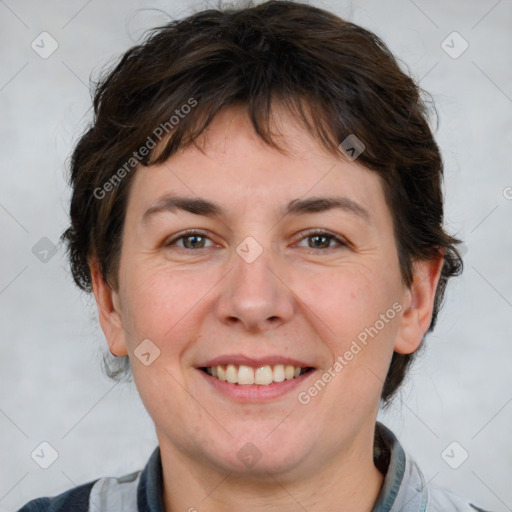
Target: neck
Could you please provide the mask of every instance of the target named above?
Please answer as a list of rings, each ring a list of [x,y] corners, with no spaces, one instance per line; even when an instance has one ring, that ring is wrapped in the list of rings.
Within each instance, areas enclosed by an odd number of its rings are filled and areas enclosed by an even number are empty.
[[[286,474],[273,474],[265,471],[256,478],[240,473],[216,470],[179,451],[171,444],[159,438],[163,471],[163,488],[165,512],[185,511],[194,512],[225,512],[242,509],[246,512],[258,512],[263,509],[269,512],[296,512],[299,507],[310,512],[333,510],[340,512],[371,512],[379,494],[384,478],[373,463],[373,430],[358,437],[357,444],[337,455],[325,458],[317,466],[304,462],[303,467],[310,470],[294,470]]]

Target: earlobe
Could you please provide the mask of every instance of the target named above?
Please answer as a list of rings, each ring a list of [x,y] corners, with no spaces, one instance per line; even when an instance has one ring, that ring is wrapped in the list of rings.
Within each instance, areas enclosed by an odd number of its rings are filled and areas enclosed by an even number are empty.
[[[414,261],[413,266],[413,281],[411,285],[405,292],[407,299],[402,315],[395,342],[394,351],[401,354],[409,354],[415,352],[420,346],[422,340],[430,325],[432,317],[435,296],[441,273],[444,260],[442,249],[439,249],[439,256],[429,260]]]
[[[105,282],[101,273],[97,260],[92,260],[89,265],[92,279],[93,291],[98,309],[99,320],[111,353],[117,356],[123,356],[128,354],[125,339],[118,293],[111,288],[109,284]]]

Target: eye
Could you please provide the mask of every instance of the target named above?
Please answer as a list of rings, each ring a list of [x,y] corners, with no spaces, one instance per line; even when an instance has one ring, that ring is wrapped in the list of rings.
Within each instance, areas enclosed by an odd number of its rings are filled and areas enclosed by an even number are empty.
[[[320,231],[304,231],[299,234],[303,236],[301,241],[311,239],[309,240],[313,240],[313,244],[308,244],[308,248],[315,250],[322,249],[328,249],[337,248],[330,245],[332,241],[336,242],[339,246],[344,247],[348,247],[348,243],[343,240],[337,236],[330,233],[326,231]]]
[[[204,233],[199,231],[190,230],[180,234],[180,236],[165,242],[163,246],[176,246],[181,249],[201,249],[206,248],[204,244],[205,244],[206,240],[210,240]],[[183,245],[181,246],[177,244],[181,241],[183,241]]]
[[[205,245],[206,241],[211,241],[207,235],[203,232],[195,230],[190,230],[182,233],[178,236],[164,243],[164,247],[175,246],[181,249],[188,250],[201,249],[208,248]],[[299,234],[303,237],[301,241],[310,239],[313,240],[313,244],[308,244],[308,247],[314,251],[325,249],[330,249],[337,248],[330,245],[333,241],[337,243],[339,247],[348,247],[348,243],[343,240],[339,237],[329,232],[320,230],[311,230],[309,231],[304,231]],[[183,246],[178,244],[183,241]]]

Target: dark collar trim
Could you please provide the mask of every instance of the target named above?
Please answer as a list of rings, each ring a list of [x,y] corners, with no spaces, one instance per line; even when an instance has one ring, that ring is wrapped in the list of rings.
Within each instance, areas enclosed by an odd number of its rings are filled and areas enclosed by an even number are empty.
[[[375,429],[375,440],[374,445],[375,463],[381,472],[382,460],[388,460],[388,467],[385,476],[384,482],[375,505],[372,512],[389,512],[393,505],[402,483],[405,474],[406,458],[405,453],[394,434],[386,427],[381,423],[377,421]]]

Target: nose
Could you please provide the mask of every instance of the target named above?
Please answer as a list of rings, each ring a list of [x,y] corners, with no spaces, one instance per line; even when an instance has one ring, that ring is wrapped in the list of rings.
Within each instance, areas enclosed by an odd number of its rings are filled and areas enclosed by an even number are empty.
[[[287,322],[292,318],[294,311],[293,293],[286,283],[273,261],[270,249],[265,249],[254,261],[248,262],[236,253],[234,259],[234,266],[220,284],[221,288],[216,310],[218,320],[230,327],[239,325],[239,328],[252,333],[274,329]]]

